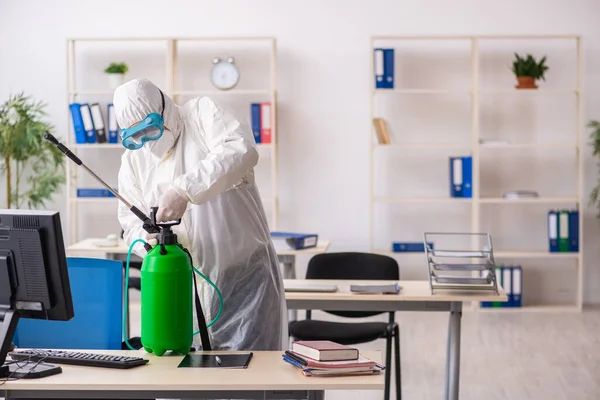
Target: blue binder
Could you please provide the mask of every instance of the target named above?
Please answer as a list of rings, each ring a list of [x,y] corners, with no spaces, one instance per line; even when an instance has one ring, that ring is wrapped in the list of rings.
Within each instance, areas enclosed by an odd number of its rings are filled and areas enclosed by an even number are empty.
[[[86,136],[87,143],[97,143],[96,132],[93,122],[91,112],[89,104],[81,104],[80,110],[84,128]]]
[[[425,246],[423,242],[394,242],[392,245],[392,252],[425,252]],[[431,242],[426,243],[430,249],[434,249],[434,244]]]
[[[76,143],[81,144],[86,143],[86,135],[80,109],[81,104],[77,103],[73,103],[69,105],[71,114],[75,136]]]
[[[392,89],[394,88],[394,76],[395,78],[394,69],[394,49],[384,49],[384,66],[385,64],[384,72],[385,88]]]
[[[78,188],[77,191],[77,197],[116,197],[113,193],[106,189],[98,188]]]
[[[462,166],[463,188],[463,196],[461,197],[468,198],[472,198],[472,156],[466,156],[462,158]]]
[[[549,251],[552,252],[559,252],[558,239],[558,214],[556,210],[550,210],[548,213],[548,229]]]
[[[378,89],[393,89],[395,77],[394,68],[394,49],[388,48],[376,48],[374,51],[374,63],[375,87]]]
[[[107,109],[107,114],[108,136],[108,143],[115,143],[115,144],[119,142],[118,130],[119,130],[117,122],[113,104],[108,104]]]
[[[569,213],[569,252],[579,252],[579,214],[578,210],[570,210]]]
[[[251,103],[251,127],[256,143],[261,143],[261,107],[260,103]]]
[[[271,232],[270,236],[273,242],[277,241],[284,242],[291,249],[298,250],[308,248],[316,247],[318,243],[318,234],[304,234],[300,233],[280,232]]]
[[[450,157],[450,197],[463,197],[463,161],[462,157]]]

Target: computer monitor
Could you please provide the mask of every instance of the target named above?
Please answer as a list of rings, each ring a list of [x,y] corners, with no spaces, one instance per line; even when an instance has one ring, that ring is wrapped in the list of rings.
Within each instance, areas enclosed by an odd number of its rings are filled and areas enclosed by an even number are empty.
[[[37,361],[25,362],[6,362],[6,358],[11,348],[13,336],[20,318],[28,318],[67,321],[75,317],[70,288],[63,236],[59,212],[52,211],[0,209],[0,377],[23,378],[37,378],[62,372],[60,367]]]

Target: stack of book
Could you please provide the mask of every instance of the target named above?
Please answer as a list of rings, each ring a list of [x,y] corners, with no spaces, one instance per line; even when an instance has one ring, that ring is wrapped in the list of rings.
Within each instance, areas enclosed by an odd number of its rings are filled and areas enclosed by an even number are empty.
[[[297,341],[292,344],[292,348],[283,354],[283,360],[300,370],[303,375],[308,376],[340,376],[369,375],[378,374],[386,368],[382,365],[377,363],[360,354],[358,350],[353,348],[329,341]]]

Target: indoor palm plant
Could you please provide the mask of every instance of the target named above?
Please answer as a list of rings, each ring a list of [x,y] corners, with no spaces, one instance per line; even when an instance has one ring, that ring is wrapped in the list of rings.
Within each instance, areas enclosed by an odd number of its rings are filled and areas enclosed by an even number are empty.
[[[600,159],[600,127],[600,121],[593,120],[588,123],[587,127],[592,128],[592,132],[590,134],[591,144],[593,151],[593,156]],[[591,192],[589,197],[590,205],[596,206],[598,218],[600,216],[600,177],[598,182]],[[599,159],[598,166],[600,170],[600,161]]]
[[[5,180],[6,189],[4,192],[7,198],[0,200],[1,205],[5,199],[7,208],[21,208],[26,206],[31,209],[43,207],[61,187],[65,180],[62,154],[54,145],[43,139],[44,133],[52,131],[53,127],[42,119],[46,116],[44,103],[34,101],[29,97],[21,93],[16,95],[11,95],[7,101],[0,105],[0,172]]]
[[[516,77],[518,82],[516,88],[521,89],[537,89],[536,81],[540,79],[545,80],[545,72],[550,68],[545,64],[546,60],[546,56],[542,57],[538,63],[531,54],[527,54],[526,57],[522,57],[515,53],[515,59],[512,65],[512,70]]]

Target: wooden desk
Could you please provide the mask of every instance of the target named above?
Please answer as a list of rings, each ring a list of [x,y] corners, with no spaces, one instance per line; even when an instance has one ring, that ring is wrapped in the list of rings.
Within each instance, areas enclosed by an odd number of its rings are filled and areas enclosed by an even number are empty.
[[[94,245],[95,241],[102,240],[97,238],[89,238],[76,243],[67,247],[68,254],[77,256],[86,255],[86,256],[102,254],[103,258],[118,259],[128,253],[129,248],[121,238],[117,246],[107,247],[102,247]],[[295,255],[306,254],[312,255],[326,252],[331,242],[324,240],[318,240],[317,247],[300,250],[276,250],[279,260],[283,265],[283,275],[284,279],[296,279],[295,266]]]
[[[26,379],[6,382],[0,388],[0,394],[7,398],[117,398],[121,399],[140,398],[150,399],[163,398],[231,398],[258,399],[298,399],[323,400],[325,390],[384,390],[384,375],[341,377],[304,377],[298,369],[282,361],[281,351],[255,352],[248,369],[186,368],[176,368],[184,356],[164,356],[160,357],[140,351],[89,351],[91,353],[116,354],[143,356],[151,361],[146,365],[126,370],[62,365],[63,373],[40,379]],[[380,352],[365,352],[366,356],[381,363]],[[210,352],[224,354],[225,352]]]
[[[400,288],[400,294],[359,294],[351,293],[349,289],[351,284],[389,284],[397,281],[372,281],[308,280],[284,280],[284,286],[288,283],[307,285],[338,285],[338,291],[329,293],[321,292],[286,292],[286,301],[289,309],[301,309],[348,311],[379,311],[384,312],[407,311],[424,311],[449,312],[449,320],[447,346],[445,389],[445,399],[458,400],[459,391],[461,326],[462,303],[474,301],[507,301],[506,293],[499,287],[499,296],[492,292],[460,292],[444,290],[436,290],[432,295],[428,281],[398,281]]]

